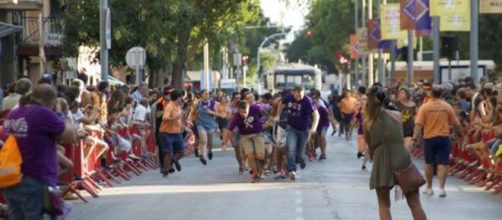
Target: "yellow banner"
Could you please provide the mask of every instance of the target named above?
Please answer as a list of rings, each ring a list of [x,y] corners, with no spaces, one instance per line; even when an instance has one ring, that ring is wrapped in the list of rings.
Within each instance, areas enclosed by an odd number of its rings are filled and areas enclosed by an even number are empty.
[[[440,31],[470,31],[470,22],[471,17],[470,12],[470,1],[466,0],[430,0],[430,16],[440,16]]]
[[[462,13],[466,11],[469,12],[470,10],[470,0],[430,0],[430,16],[442,16],[448,14],[455,14]]]
[[[400,23],[400,5],[401,4],[397,3],[396,4],[392,4],[380,5],[381,29],[381,40],[389,40],[398,39],[400,35],[401,30]]]
[[[498,14],[502,13],[502,0],[480,0],[480,6],[479,4],[480,13],[485,14]]]
[[[367,28],[358,28],[357,31],[356,36],[357,34],[357,38],[359,41],[359,54],[367,54],[368,52],[368,35]]]

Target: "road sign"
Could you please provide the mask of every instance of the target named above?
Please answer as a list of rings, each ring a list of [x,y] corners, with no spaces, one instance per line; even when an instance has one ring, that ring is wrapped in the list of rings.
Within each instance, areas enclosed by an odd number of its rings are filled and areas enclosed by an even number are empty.
[[[146,60],[146,53],[144,48],[140,47],[132,47],[126,54],[126,62],[129,67],[135,69],[136,71],[136,84],[138,85],[143,81],[143,77],[141,75],[140,68],[143,68],[145,64]]]
[[[140,67],[140,68],[144,66],[146,61],[146,53],[144,48],[140,47],[132,47],[126,54],[126,61],[127,65],[131,68],[136,68]]]

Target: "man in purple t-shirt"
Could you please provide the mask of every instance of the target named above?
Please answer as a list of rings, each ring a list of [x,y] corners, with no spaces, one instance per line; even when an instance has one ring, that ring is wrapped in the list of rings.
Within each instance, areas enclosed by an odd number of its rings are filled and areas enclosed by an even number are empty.
[[[287,143],[288,155],[288,167],[289,177],[292,181],[296,179],[296,168],[297,160],[300,164],[300,168],[304,169],[306,165],[304,159],[306,143],[311,134],[315,134],[319,119],[319,114],[311,98],[305,95],[303,86],[300,85],[295,87],[290,95],[286,95],[282,100],[279,106],[279,114],[284,108],[288,109]],[[280,115],[276,115],[275,121],[278,121]]]
[[[58,165],[56,149],[56,142],[61,143],[72,143],[77,141],[76,133],[72,126],[65,126],[64,120],[55,113],[52,109],[56,101],[57,94],[55,89],[47,84],[40,84],[34,88],[33,92],[29,96],[27,103],[22,103],[19,107],[10,113],[4,123],[6,134],[15,135],[23,161],[21,171],[23,175],[21,182],[17,185],[4,189],[4,193],[7,199],[9,206],[9,219],[43,219],[44,191],[45,187],[55,187],[57,183],[58,173]]]
[[[222,149],[225,150],[227,141],[233,136],[229,133],[237,127],[240,137],[240,141],[239,143],[244,152],[252,171],[252,182],[254,183],[259,179],[263,172],[265,151],[264,144],[264,138],[261,132],[263,128],[259,118],[261,117],[259,105],[251,105],[245,101],[239,101],[237,104],[238,114],[235,114],[226,130],[224,139],[222,145]]]

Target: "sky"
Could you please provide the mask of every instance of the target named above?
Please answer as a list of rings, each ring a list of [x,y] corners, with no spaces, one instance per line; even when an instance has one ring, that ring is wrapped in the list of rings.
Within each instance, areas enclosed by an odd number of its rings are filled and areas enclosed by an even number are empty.
[[[264,16],[270,18],[271,22],[277,25],[284,25],[285,27],[292,26],[293,30],[300,30],[304,26],[305,22],[304,18],[308,11],[307,6],[302,6],[298,4],[299,0],[291,0],[288,7],[285,0],[261,0],[260,2],[261,6]]]

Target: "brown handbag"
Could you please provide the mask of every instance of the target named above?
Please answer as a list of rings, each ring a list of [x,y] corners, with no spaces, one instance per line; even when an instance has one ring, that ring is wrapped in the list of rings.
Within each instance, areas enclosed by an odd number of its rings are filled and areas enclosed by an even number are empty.
[[[399,186],[404,194],[418,190],[420,187],[426,183],[426,181],[418,169],[412,161],[410,161],[410,163],[407,167],[403,169],[398,171],[394,171],[394,177]],[[399,121],[389,113],[386,110],[386,114],[392,118],[395,122],[402,123]],[[387,138],[387,131],[386,129],[384,138]],[[392,161],[392,158],[390,152],[389,153],[389,157]]]

